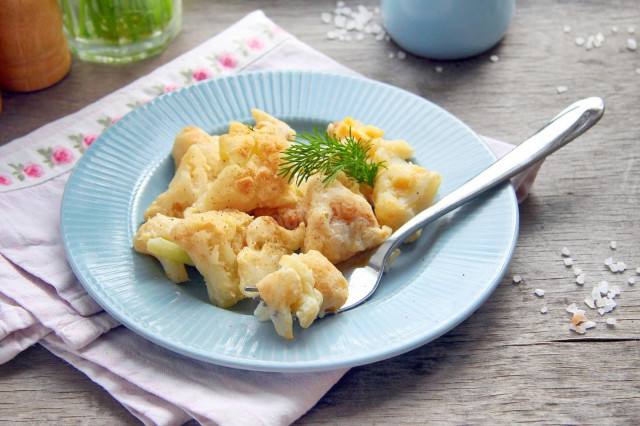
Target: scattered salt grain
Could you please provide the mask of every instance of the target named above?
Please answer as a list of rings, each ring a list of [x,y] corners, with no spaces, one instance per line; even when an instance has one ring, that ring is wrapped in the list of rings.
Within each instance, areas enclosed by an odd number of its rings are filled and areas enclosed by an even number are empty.
[[[546,292],[542,289],[535,289],[534,293],[538,296],[541,297],[543,297],[545,293]]]
[[[396,55],[392,52],[388,54],[388,57],[391,59],[393,59],[395,56]]]
[[[513,284],[518,284],[522,282],[522,277],[519,275],[514,275],[512,280],[513,282]]]
[[[585,274],[581,274],[576,277],[576,283],[580,285],[583,285],[585,282]]]
[[[443,71],[443,67],[441,66],[437,66],[434,68],[435,72],[440,73],[444,72]]]
[[[636,281],[634,277],[630,277],[629,279],[628,277],[628,284],[630,285],[634,285]]]
[[[618,33],[619,29],[617,26],[612,26],[611,28],[611,32],[614,34]]]
[[[568,267],[572,266],[574,263],[573,259],[571,258],[565,258],[563,261],[565,266]]]
[[[569,25],[564,25],[563,30],[566,34],[567,33],[571,32],[571,26]]]
[[[617,249],[617,241],[611,241],[610,244],[610,248],[614,250]]]
[[[571,254],[571,252],[569,248],[565,247],[563,247],[561,251],[562,256],[567,257],[569,257]]]
[[[588,297],[584,299],[584,302],[589,308],[594,309],[596,308],[595,303],[595,302],[592,298]]]
[[[594,47],[595,36],[591,35],[587,38],[585,45],[585,49],[589,51],[590,50]]]
[[[635,34],[636,31],[635,28],[636,27],[630,26],[627,28],[627,32],[630,34]]]
[[[616,264],[617,270],[618,272],[622,272],[626,270],[626,264],[624,262],[618,261]]]
[[[326,12],[325,12],[321,14],[321,21],[326,24],[330,24],[332,21],[332,17],[330,13]]]
[[[402,60],[406,59],[406,55],[407,56],[405,52],[401,51],[400,50],[397,54],[398,59]]]
[[[581,311],[577,306],[575,303],[573,303],[566,307],[566,310],[567,312],[575,314],[576,312]],[[584,312],[583,310],[582,312]]]
[[[586,40],[585,39],[584,37],[576,37],[575,42],[577,46],[582,46],[584,45]]]
[[[607,318],[606,323],[609,326],[615,326],[617,323],[617,319],[615,318]]]
[[[617,305],[615,301],[612,299],[606,298],[601,299],[604,301],[604,305],[598,309],[598,311],[601,316],[607,313],[612,311]]]
[[[582,274],[583,274],[583,270],[581,268],[574,265],[572,269],[576,277]]]
[[[638,47],[636,39],[632,38],[628,38],[630,39],[627,39],[627,49],[633,51],[637,50],[637,46]]]
[[[568,89],[568,87],[566,86],[558,86],[557,89],[557,93],[560,94],[561,94],[567,91]]]
[[[548,308],[545,306],[541,308],[540,311],[542,314],[546,314],[548,312]]]
[[[614,285],[612,286],[611,286],[607,294],[607,297],[611,299],[615,298],[615,297],[621,293],[621,290],[619,286],[618,285]]]
[[[608,282],[606,281],[602,281],[595,287],[599,292],[601,294],[607,294],[609,291],[610,287]]]
[[[618,272],[618,265],[615,263],[611,263],[613,264],[609,264],[608,267],[609,268],[611,272],[615,273]]]
[[[613,258],[611,257],[608,258],[604,260],[604,265],[608,266],[614,263]]]
[[[491,55],[489,59],[490,59],[491,62],[495,62],[494,63],[499,61],[499,59],[498,55]]]

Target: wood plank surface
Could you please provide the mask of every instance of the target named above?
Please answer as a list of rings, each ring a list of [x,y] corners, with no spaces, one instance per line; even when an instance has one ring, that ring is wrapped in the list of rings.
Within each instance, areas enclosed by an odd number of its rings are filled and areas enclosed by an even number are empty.
[[[530,197],[521,205],[519,240],[506,276],[485,304],[458,327],[433,342],[395,358],[350,370],[298,424],[302,425],[325,424],[640,424],[640,276],[635,273],[640,264],[640,51],[627,49],[627,38],[640,38],[640,9],[636,0],[518,0],[515,19],[502,43],[489,52],[465,61],[438,62],[409,55],[403,61],[397,58],[398,47],[392,42],[327,40],[326,33],[332,27],[321,22],[319,14],[333,10],[333,1],[255,0],[216,1],[185,0],[183,32],[161,56],[119,68],[74,62],[70,76],[52,88],[31,94],[3,93],[3,111],[0,117],[0,143],[6,143],[97,100],[222,31],[252,10],[262,9],[272,20],[311,46],[360,73],[422,95],[459,117],[478,133],[514,143],[522,141],[574,100],[595,95],[604,98],[607,110],[599,125],[545,161]],[[137,424],[137,420],[95,383],[39,346],[32,347],[0,368],[0,424]],[[579,305],[601,279],[621,287],[614,312],[602,316],[588,309],[587,315],[598,324],[583,336],[569,330],[571,315],[564,310],[571,302]],[[577,265],[586,272],[586,284],[577,285],[572,271],[563,264],[562,247],[569,248]],[[590,50],[576,45],[575,39],[600,33],[606,37],[601,47]],[[610,256],[627,263],[628,270],[615,274],[607,270],[603,260]],[[376,0],[364,0],[346,5],[376,7]],[[519,285],[511,282],[516,273],[524,279]],[[606,325],[606,318],[617,318],[616,326]],[[534,295],[534,289],[544,289],[544,297]],[[615,240],[619,246],[614,251],[608,243]],[[629,277],[635,277],[639,284],[628,284]],[[558,93],[558,86],[566,86],[566,92]]]

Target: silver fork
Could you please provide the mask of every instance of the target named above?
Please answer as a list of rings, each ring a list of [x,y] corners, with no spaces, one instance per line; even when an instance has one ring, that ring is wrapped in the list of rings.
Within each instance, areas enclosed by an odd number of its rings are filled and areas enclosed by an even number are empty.
[[[338,313],[351,309],[361,304],[373,295],[387,267],[391,253],[409,237],[422,228],[501,183],[505,182],[528,167],[536,163],[568,143],[586,131],[600,119],[604,112],[604,101],[597,97],[591,97],[573,103],[532,136],[464,184],[448,194],[414,217],[397,230],[384,242],[378,247],[358,256],[361,259],[369,259],[365,265],[347,261],[340,268],[349,285],[349,297]],[[257,291],[256,287],[247,287],[246,291]]]

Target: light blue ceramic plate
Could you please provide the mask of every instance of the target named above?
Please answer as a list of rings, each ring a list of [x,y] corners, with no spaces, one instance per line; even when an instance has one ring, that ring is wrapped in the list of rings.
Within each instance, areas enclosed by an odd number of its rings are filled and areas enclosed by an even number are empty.
[[[261,323],[251,315],[253,301],[245,301],[230,310],[213,307],[208,301],[201,277],[185,285],[176,285],[166,279],[159,264],[153,258],[135,253],[131,241],[151,200],[165,190],[174,172],[170,152],[175,135],[187,125],[196,125],[213,134],[225,132],[231,119],[251,123],[250,107],[257,107],[291,124],[298,132],[351,116],[384,129],[387,138],[405,138],[414,148],[418,164],[441,173],[444,179],[438,196],[453,190],[496,159],[484,142],[461,121],[423,98],[385,84],[355,77],[310,72],[282,72],[243,74],[207,81],[166,94],[132,111],[107,130],[86,153],[69,178],[62,204],[62,234],[69,262],[88,292],[102,307],[131,330],[164,347],[187,356],[223,366],[262,371],[303,372],[336,369],[380,361],[408,351],[441,336],[473,313],[492,292],[505,272],[515,246],[518,227],[518,206],[512,186],[505,185],[430,226],[418,241],[405,247],[371,300],[355,309],[317,321],[308,329],[295,328],[293,342],[277,336],[270,322]]]

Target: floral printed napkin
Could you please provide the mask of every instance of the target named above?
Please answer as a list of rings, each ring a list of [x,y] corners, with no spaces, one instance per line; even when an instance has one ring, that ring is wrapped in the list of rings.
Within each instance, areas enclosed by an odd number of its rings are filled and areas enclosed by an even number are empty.
[[[342,377],[346,370],[304,374],[279,374],[242,371],[211,365],[175,354],[143,339],[122,327],[94,302],[79,283],[67,263],[60,235],[60,208],[63,191],[71,170],[98,135],[130,110],[158,95],[204,79],[238,72],[271,69],[307,69],[355,74],[350,70],[309,47],[277,26],[259,10],[248,15],[227,30],[140,79],[73,114],[41,128],[0,148],[0,210],[4,219],[0,223],[0,363],[6,362],[31,345],[39,342],[53,353],[75,366],[104,388],[145,424],[180,424],[192,418],[203,424],[288,424],[304,414]],[[537,170],[533,168],[516,180],[519,198],[525,198]],[[511,145],[486,138],[489,145],[500,155],[511,149]]]

